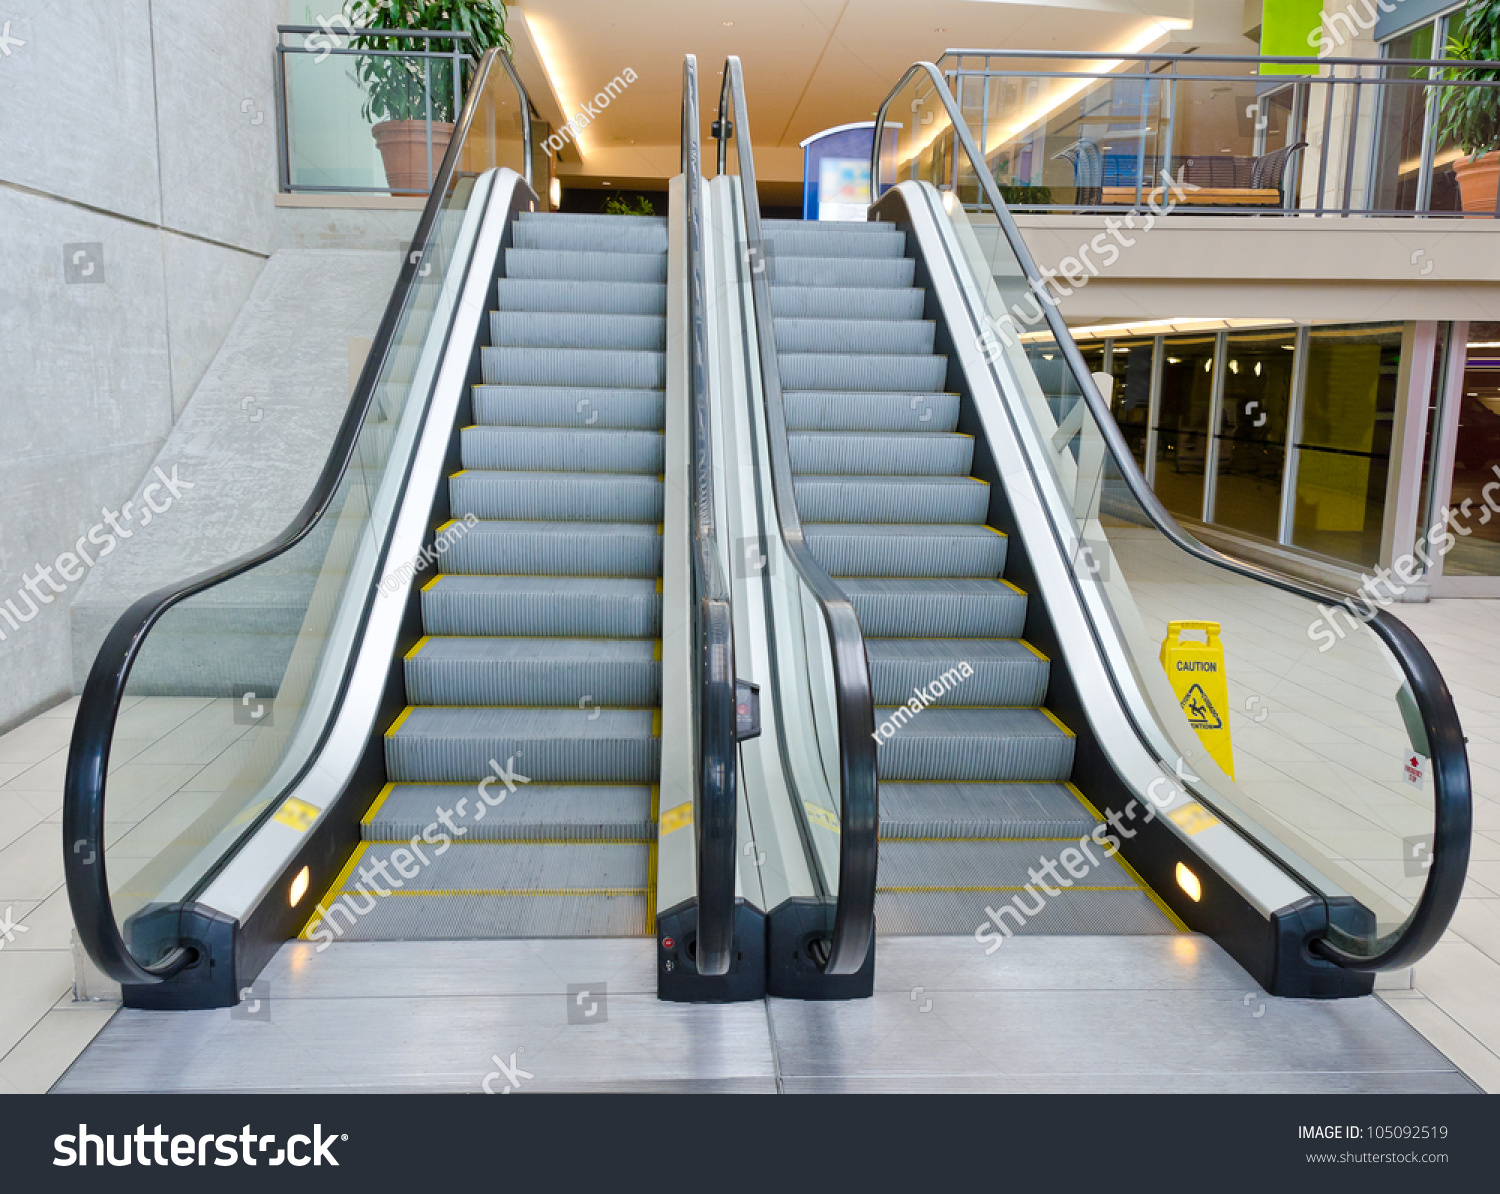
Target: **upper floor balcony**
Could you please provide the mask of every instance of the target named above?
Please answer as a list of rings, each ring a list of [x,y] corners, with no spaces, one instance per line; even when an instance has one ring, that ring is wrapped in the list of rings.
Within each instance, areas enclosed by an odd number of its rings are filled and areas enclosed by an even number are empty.
[[[1487,120],[1491,138],[1500,119],[1500,63],[1400,58],[1320,58],[957,50],[945,54],[939,65],[1006,201],[1017,211],[1107,214],[1153,209],[1158,213],[1256,216],[1490,218],[1500,216],[1494,153],[1469,162],[1473,129]],[[897,177],[906,177],[915,158],[947,155],[952,187],[966,204],[972,197],[947,137],[923,138],[922,111],[913,111],[891,145]]]

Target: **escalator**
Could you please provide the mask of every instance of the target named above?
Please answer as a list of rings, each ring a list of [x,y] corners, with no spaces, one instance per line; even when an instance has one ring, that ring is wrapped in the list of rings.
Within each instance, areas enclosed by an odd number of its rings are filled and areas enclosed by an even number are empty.
[[[1018,933],[1172,932],[1172,916],[1117,856],[1096,858],[1085,883],[1053,874],[1043,900],[1035,868],[1063,842],[1088,844],[1104,820],[1071,781],[1076,735],[1046,705],[1052,661],[1025,638],[1029,594],[1006,578],[1008,536],[988,523],[990,485],[972,476],[975,439],[958,431],[960,395],[947,390],[948,358],[934,351],[935,321],[923,318],[926,291],[912,284],[916,261],[906,255],[906,234],[892,223],[849,225],[766,221],[767,252],[778,270],[771,297],[796,501],[811,555],[850,599],[864,635],[879,745],[880,842],[876,918],[883,934],[969,934],[986,919],[985,906],[1023,892],[1032,914],[1006,918]]]
[[[483,383],[473,390],[473,424],[460,432],[460,469],[446,480],[449,521],[436,534],[464,527],[441,557],[438,574],[421,587],[422,639],[403,657],[407,707],[384,734],[387,785],[361,822],[361,843],[321,903],[366,902],[370,910],[345,931],[338,917],[316,915],[304,932],[310,939],[375,940],[646,935],[653,931],[651,879],[660,763],[660,657],[667,262],[667,220],[625,216],[574,216],[527,212],[517,221],[481,359]],[[389,875],[394,853],[408,866],[426,828],[437,823],[438,852],[401,899],[381,899],[354,884]]]
[[[309,960],[336,943],[637,937],[645,961],[657,955],[662,1000],[722,1002],[755,998],[764,990],[760,912],[736,862],[740,799],[735,655],[714,503],[695,63],[684,67],[683,176],[673,181],[670,218],[544,213],[531,186],[531,104],[507,54],[497,49],[473,65],[462,112],[348,411],[299,517],[263,549],[137,600],[110,632],[83,691],[68,763],[64,810],[68,892],[81,944],[130,1007],[172,1009],[235,1006],[289,938],[304,937]],[[671,949],[650,945],[660,920],[672,926]]]
[[[719,107],[719,189],[737,247],[746,400],[755,432],[758,520],[735,528],[757,545],[785,813],[797,831],[779,833],[763,810],[755,834],[803,867],[767,899],[767,992],[815,1000],[868,996],[882,938],[953,938],[953,951],[922,954],[965,969],[1015,936],[1203,934],[1274,995],[1333,999],[1369,993],[1377,971],[1406,968],[1433,947],[1452,915],[1465,879],[1471,826],[1468,762],[1452,697],[1425,648],[1395,616],[1205,548],[1176,525],[1143,479],[1010,214],[949,86],[930,63],[913,66],[881,105],[872,136],[872,202],[865,224],[764,220],[759,209],[742,68],[728,58]],[[1177,692],[1170,669],[1183,637],[1203,639],[1194,664],[1226,680],[1211,718],[1200,689]],[[1344,631],[1322,648],[1314,630],[1327,621]]]

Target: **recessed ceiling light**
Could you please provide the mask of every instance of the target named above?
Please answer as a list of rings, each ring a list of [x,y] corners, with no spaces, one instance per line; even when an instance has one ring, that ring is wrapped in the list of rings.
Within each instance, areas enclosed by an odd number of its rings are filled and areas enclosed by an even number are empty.
[[[613,184],[608,181],[602,181],[601,185],[605,186],[609,186]]]
[[[733,27],[735,22],[731,21],[724,21],[723,24],[726,27]]]
[[[946,33],[947,31],[945,27],[937,27],[933,29],[935,33]]]

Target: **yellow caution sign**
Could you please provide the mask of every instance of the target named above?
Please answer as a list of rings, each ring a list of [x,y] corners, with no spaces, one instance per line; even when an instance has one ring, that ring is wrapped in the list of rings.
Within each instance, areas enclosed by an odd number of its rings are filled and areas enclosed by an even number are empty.
[[[1170,622],[1159,656],[1184,715],[1211,756],[1230,777],[1234,777],[1232,742],[1228,711],[1227,679],[1219,622],[1182,620]],[[1183,632],[1202,634],[1205,641],[1182,640]]]

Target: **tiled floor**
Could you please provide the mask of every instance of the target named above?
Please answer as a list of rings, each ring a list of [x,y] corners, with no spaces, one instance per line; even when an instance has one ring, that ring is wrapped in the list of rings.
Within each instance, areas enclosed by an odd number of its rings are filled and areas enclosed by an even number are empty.
[[[47,1091],[113,1015],[114,1005],[72,1001],[71,923],[62,876],[60,825],[62,775],[75,702],[68,702],[0,738],[0,926],[13,926],[0,939],[0,1093]],[[1379,997],[1485,1090],[1500,1092],[1500,917],[1500,601],[1443,601],[1396,611],[1428,642],[1456,697],[1468,739],[1475,792],[1475,837],[1469,884],[1452,927],[1442,943],[1416,969],[1411,988],[1381,990]],[[772,1002],[769,1021],[791,1050],[800,1040],[810,1048],[833,1033],[838,1039],[863,1040],[901,1010],[908,998],[888,974],[868,1008],[840,1011]],[[879,1085],[885,1080],[877,1070],[826,1073],[806,1049],[799,1081],[808,1088]],[[934,1083],[955,1090],[966,1084],[996,1088],[976,1075],[972,1064],[955,1060],[958,1070],[934,1071]],[[742,1036],[750,1054],[763,1049],[754,1026],[726,1023],[712,1030]],[[716,1078],[759,1085],[765,1074],[754,1065]],[[214,1034],[227,1028],[228,1012],[200,1014]],[[994,1052],[991,1067],[998,1074],[1014,1061]],[[1360,1032],[1381,1023],[1361,1011]],[[782,1066],[782,1076],[795,1087],[797,1074]],[[999,996],[963,995],[981,1003]],[[969,991],[973,984],[954,983],[953,991]],[[1019,1005],[995,1013],[1025,1014]],[[1055,1083],[1060,1089],[1076,1079],[1063,1076]]]

